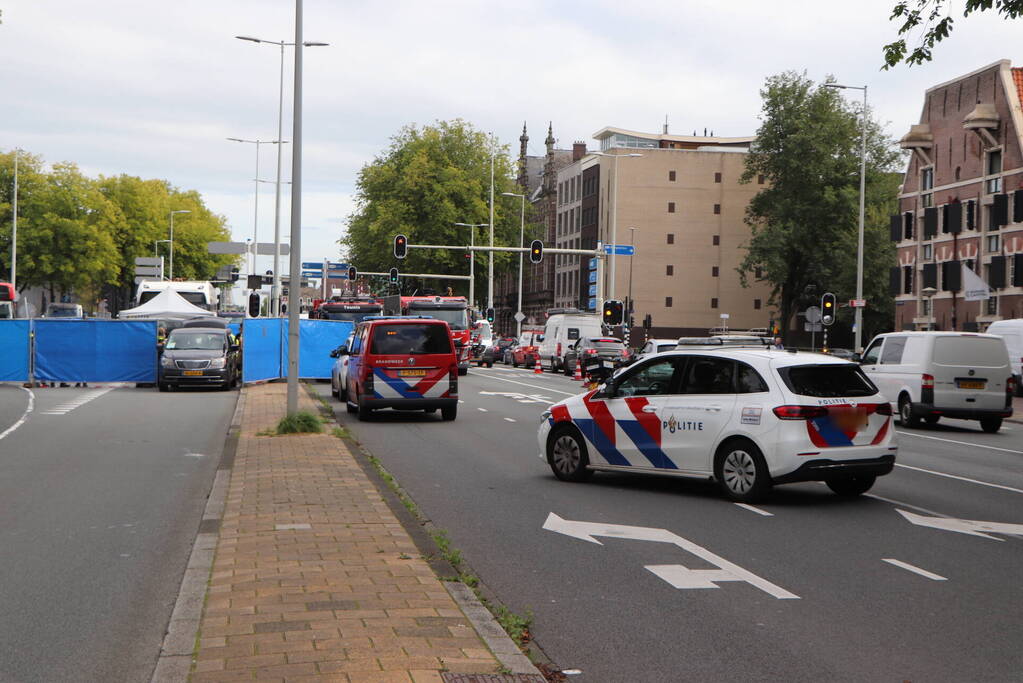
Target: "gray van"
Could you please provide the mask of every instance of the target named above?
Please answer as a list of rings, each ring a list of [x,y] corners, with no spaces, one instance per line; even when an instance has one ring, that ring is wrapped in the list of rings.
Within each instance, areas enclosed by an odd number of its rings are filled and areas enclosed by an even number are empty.
[[[914,427],[922,420],[930,424],[936,424],[941,417],[978,420],[985,432],[998,432],[1004,418],[1011,416],[1014,379],[1005,342],[1001,337],[985,334],[934,331],[930,332],[902,332],[877,335],[859,359],[863,370],[898,411],[903,426]]]

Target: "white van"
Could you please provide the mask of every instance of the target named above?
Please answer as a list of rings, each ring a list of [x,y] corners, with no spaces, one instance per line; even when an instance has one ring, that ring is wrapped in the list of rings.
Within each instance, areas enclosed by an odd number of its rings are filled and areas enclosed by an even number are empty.
[[[984,431],[993,433],[999,430],[1003,419],[1012,415],[1013,378],[1007,349],[1002,338],[994,335],[957,332],[901,332],[878,335],[864,352],[860,361],[863,370],[892,404],[897,407],[903,426],[916,426],[922,418],[929,424],[935,424],[942,416],[961,419],[979,420]]]
[[[563,371],[565,354],[570,346],[582,337],[599,337],[604,335],[600,315],[581,312],[577,309],[551,309],[546,323],[543,337],[539,345],[540,366],[553,372]]]
[[[1023,395],[1023,368],[1020,367],[1023,363],[1023,319],[997,320],[988,326],[986,333],[1002,337],[1005,341],[1007,347],[1015,381],[1015,392],[1017,396]]]

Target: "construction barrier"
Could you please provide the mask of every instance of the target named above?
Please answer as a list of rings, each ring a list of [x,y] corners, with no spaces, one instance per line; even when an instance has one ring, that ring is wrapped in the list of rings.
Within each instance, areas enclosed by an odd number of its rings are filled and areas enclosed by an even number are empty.
[[[157,322],[153,320],[53,320],[31,320],[34,333],[34,379],[44,381],[77,382],[133,382],[150,383],[156,381],[157,363]]]
[[[252,318],[245,321],[243,335],[243,382],[252,382],[281,378],[287,376],[288,336],[288,320],[278,318]],[[299,328],[299,377],[309,379],[329,379],[334,361],[329,355],[331,351],[343,344],[354,327],[353,323],[345,321],[311,320],[302,319]]]
[[[30,339],[31,327],[29,320],[0,320],[0,367],[0,381],[11,381],[24,382],[29,380],[31,347]]]

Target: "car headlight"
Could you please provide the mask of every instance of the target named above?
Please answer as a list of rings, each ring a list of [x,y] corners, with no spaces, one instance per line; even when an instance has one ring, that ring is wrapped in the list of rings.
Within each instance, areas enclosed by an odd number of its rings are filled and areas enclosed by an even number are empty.
[[[541,415],[541,420],[542,422],[546,421],[551,417],[552,413],[550,410],[545,410]]]
[[[165,368],[175,368],[175,361],[171,358],[164,356],[161,359],[161,366]]]
[[[215,358],[210,361],[209,368],[212,369],[221,369],[225,368],[226,364],[226,358]]]

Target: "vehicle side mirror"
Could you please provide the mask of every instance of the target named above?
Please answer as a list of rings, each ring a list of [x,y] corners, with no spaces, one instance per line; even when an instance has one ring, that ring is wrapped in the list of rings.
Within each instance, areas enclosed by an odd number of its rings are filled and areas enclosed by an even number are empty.
[[[545,335],[539,334],[541,335],[537,335],[536,340],[537,342],[541,342],[544,341],[545,337]]]

